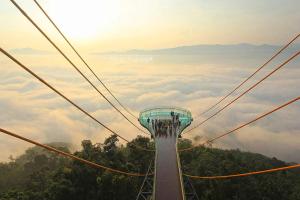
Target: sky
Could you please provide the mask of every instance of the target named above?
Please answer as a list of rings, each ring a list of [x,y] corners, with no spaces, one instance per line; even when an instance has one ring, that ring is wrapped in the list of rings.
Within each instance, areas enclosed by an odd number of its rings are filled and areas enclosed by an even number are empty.
[[[265,43],[272,44],[281,44],[290,36],[299,31],[298,26],[300,19],[298,10],[300,4],[298,0],[273,0],[256,0],[252,1],[246,0],[192,0],[188,1],[180,0],[130,0],[126,1],[116,0],[107,1],[97,0],[72,0],[39,0],[40,3],[68,37],[70,37],[75,44],[79,45],[83,52],[97,51],[122,50],[136,48],[159,48],[198,44],[222,44],[241,43],[245,42],[259,44]],[[43,41],[41,37],[18,11],[9,0],[1,0],[0,4],[1,22],[1,38],[11,38],[0,42],[6,47],[30,46],[39,49],[48,49],[49,45]],[[60,41],[59,36],[43,15],[32,0],[18,0],[19,4],[53,37]]]
[[[283,3],[279,0],[223,0],[198,1],[162,0],[97,1],[39,0],[41,4],[57,24],[82,54],[116,96],[137,115],[144,108],[166,105],[178,106],[189,109],[196,116],[223,96],[250,74],[280,47],[300,32],[299,27],[300,15],[298,11],[300,4],[299,0],[287,0]],[[81,139],[90,139],[94,142],[101,142],[110,134],[79,112],[29,75],[2,54],[0,60],[0,126],[9,130],[44,143],[51,142],[69,142],[79,148]],[[27,66],[32,69],[104,123],[131,140],[138,132],[117,113],[88,85],[9,1],[0,0],[0,45]],[[299,58],[297,58],[231,107],[205,125],[185,137],[192,139],[197,135],[201,136],[201,141],[222,133],[299,95],[297,87],[300,83]],[[300,103],[295,103],[287,108],[228,137],[214,145],[221,148],[239,148],[243,150],[259,153],[289,161],[300,162],[300,125],[297,120],[300,116]],[[133,49],[157,49],[187,45],[208,44],[238,44],[241,43],[278,45],[270,50],[258,48],[250,54],[229,54],[225,52],[221,55],[98,55],[94,52],[121,51]],[[107,93],[88,71],[38,9],[31,0],[19,0],[18,2],[80,68],[106,95]],[[18,156],[30,145],[4,135],[0,135],[0,161],[7,161],[10,155]],[[294,53],[289,51],[270,64],[240,90],[246,89]],[[195,122],[201,121],[204,117],[195,118]]]

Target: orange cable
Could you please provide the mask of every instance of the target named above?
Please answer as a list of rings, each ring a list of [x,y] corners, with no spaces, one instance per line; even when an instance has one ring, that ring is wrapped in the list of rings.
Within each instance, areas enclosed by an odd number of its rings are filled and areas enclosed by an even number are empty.
[[[6,51],[1,48],[0,47],[0,51],[8,57],[22,68],[25,70],[41,82],[57,94],[63,98],[79,110],[92,119],[106,129],[115,135],[127,142],[129,142],[127,139],[122,136],[118,134],[107,126],[105,125],[90,114],[82,108],[76,104],[71,100],[56,89],[43,79],[28,68],[11,55]],[[146,149],[144,148],[136,145],[134,145],[140,149],[147,151],[155,151],[153,150]]]
[[[212,143],[210,142],[212,142],[238,130],[250,124],[267,116],[295,102],[299,100],[300,100],[300,96],[298,97],[293,99],[279,106],[274,109],[263,114],[250,121],[239,126],[225,133],[214,138],[208,140],[201,145]],[[177,150],[180,152],[191,150],[199,146],[199,145],[191,147]]]
[[[234,174],[230,175],[214,176],[197,176],[186,174],[184,172],[183,176],[184,175],[191,178],[198,179],[223,179],[237,177],[243,177],[252,175],[268,173],[279,171],[287,170],[292,169],[299,168],[300,166],[300,164],[296,164],[294,165],[283,167],[270,169],[266,170],[250,172],[246,173]]]
[[[131,176],[144,176],[147,174],[134,173],[126,172],[108,167],[92,162],[84,159],[62,151],[47,145],[42,144],[35,141],[21,136],[4,129],[0,128],[0,132],[4,133],[11,136],[22,140],[35,145],[38,146],[39,146],[45,149],[56,153],[63,156],[68,157],[74,160],[76,160],[93,167],[103,169],[108,171],[126,175]]]
[[[136,125],[123,114],[107,97],[90,81],[80,70],[62,51],[49,37],[31,18],[28,15],[14,0],[10,0],[16,7],[32,24],[52,45],[73,67],[94,89],[110,104],[113,108],[117,111],[130,123],[136,128],[145,134],[149,135],[150,134],[140,128]]]
[[[64,39],[69,45],[76,54],[80,59],[86,66],[90,71],[102,85],[109,93],[118,103],[126,112],[136,119],[138,119],[135,115],[126,108],[115,96],[101,80],[92,69],[89,65],[78,52],[75,48],[62,32],[54,22],[43,8],[37,1],[38,0],[34,0],[34,1],[36,4],[48,19],[51,23],[56,29]]]
[[[278,66],[278,67],[273,70],[267,75],[263,78],[253,85],[252,86],[237,97],[231,101],[222,108],[209,117],[204,120],[192,128],[185,132],[186,133],[187,133],[195,129],[203,124],[218,114],[230,105],[232,104],[247,93],[258,85],[270,76],[281,68],[295,58],[300,55],[300,51],[299,51],[296,53],[284,62]]]
[[[300,34],[299,34],[295,36],[290,42],[285,45],[275,54],[261,66],[253,73],[242,82],[230,92],[225,96],[222,98],[216,103],[200,114],[201,115],[205,114],[206,113],[212,109],[219,104],[229,96],[232,94],[244,84],[250,79],[257,73],[273,60],[275,58],[283,51],[293,43],[300,35]]]

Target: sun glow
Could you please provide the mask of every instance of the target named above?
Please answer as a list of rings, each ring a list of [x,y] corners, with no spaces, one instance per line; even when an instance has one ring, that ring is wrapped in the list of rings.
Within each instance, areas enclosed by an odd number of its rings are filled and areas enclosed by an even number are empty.
[[[83,39],[92,38],[100,34],[106,34],[112,29],[114,25],[120,18],[120,4],[116,1],[91,0],[77,1],[70,1],[52,0],[44,3],[49,13],[53,18],[56,23],[60,26],[64,33],[73,38],[79,39]]]

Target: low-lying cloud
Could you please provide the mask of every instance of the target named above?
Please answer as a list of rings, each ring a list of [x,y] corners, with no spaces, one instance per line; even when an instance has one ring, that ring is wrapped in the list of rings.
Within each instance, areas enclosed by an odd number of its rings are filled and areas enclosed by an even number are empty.
[[[228,59],[222,63],[220,59],[214,60],[204,59],[203,63],[195,54],[195,61],[191,62],[193,58],[188,57],[189,62],[185,63],[186,55],[177,56],[175,60],[180,60],[180,65],[176,62],[166,62],[174,56],[166,55],[166,59],[153,54],[146,63],[140,62],[131,62],[127,55],[124,61],[119,55],[115,62],[112,56],[100,55],[90,55],[93,64],[97,73],[118,98],[137,115],[142,109],[158,106],[178,106],[191,110],[195,119],[192,126],[209,116],[212,112],[200,117],[199,114],[217,101],[252,72],[266,59],[254,53],[237,61]],[[51,142],[70,142],[79,148],[81,140],[90,139],[96,142],[102,142],[110,133],[59,97],[5,57],[1,55],[0,84],[0,126],[9,130],[44,143]],[[217,116],[185,137],[192,139],[196,136],[201,135],[200,141],[216,136],[271,109],[295,97],[299,96],[300,74],[299,68],[300,60],[297,58],[244,97],[226,109]],[[300,162],[300,126],[299,122],[300,112],[300,102],[294,104],[263,119],[229,136],[219,140],[214,145],[223,148],[239,148],[243,150],[255,152],[289,161]],[[57,88],[101,121],[128,139],[134,138],[139,132],[127,122],[99,95],[65,62],[58,66],[48,63],[47,67],[34,64],[32,68]],[[0,134],[0,161],[7,161],[10,155],[16,156],[21,154],[30,145]],[[273,63],[256,76],[231,97],[227,101],[239,94],[241,90],[250,86],[270,71],[279,61]],[[107,91],[89,74],[92,80],[106,96]],[[11,51],[16,57],[24,51]],[[271,55],[273,51],[263,53],[267,56]],[[135,119],[131,118],[134,122],[138,123]]]

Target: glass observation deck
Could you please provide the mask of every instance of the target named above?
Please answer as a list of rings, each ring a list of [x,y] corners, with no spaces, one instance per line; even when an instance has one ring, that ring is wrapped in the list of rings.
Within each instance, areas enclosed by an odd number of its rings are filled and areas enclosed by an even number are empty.
[[[172,120],[172,115],[178,116],[178,120],[180,121],[180,126],[178,130],[177,134],[180,134],[186,127],[190,125],[193,120],[192,116],[190,111],[181,108],[167,107],[162,107],[158,108],[155,108],[143,110],[144,111],[140,112],[139,119],[140,124],[144,127],[153,135],[154,133],[152,126],[152,120],[162,120],[160,121]]]

